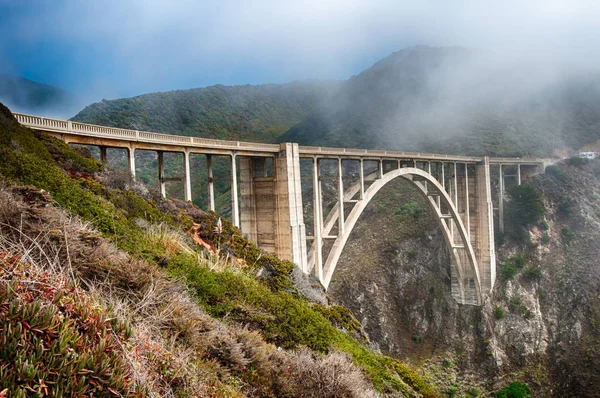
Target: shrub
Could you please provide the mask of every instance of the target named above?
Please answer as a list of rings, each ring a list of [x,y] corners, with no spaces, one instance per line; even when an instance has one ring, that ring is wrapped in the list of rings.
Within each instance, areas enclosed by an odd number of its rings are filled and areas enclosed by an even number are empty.
[[[505,387],[497,393],[496,398],[531,398],[531,391],[528,386],[524,383],[518,381],[516,381]]]
[[[546,220],[541,220],[539,226],[542,231],[547,231],[549,228],[549,226]]]
[[[539,267],[532,266],[527,268],[526,268],[523,273],[523,277],[528,280],[537,280],[541,278],[542,273],[542,269]]]
[[[525,256],[521,255],[517,255],[513,257],[512,258],[511,260],[518,269],[522,269],[526,263],[526,259]]]
[[[557,166],[551,165],[552,166],[547,166],[544,173],[550,176],[559,182],[564,182],[566,178],[564,171]]]
[[[546,232],[544,232],[541,238],[542,243],[546,245],[550,242],[550,235]]]
[[[500,265],[500,277],[502,281],[506,281],[513,278],[516,273],[517,273],[517,269],[513,262],[506,262],[506,263]]]
[[[494,308],[493,312],[494,316],[497,320],[503,319],[505,315],[505,312],[503,308],[497,305]]]
[[[566,226],[561,229],[561,237],[564,244],[566,246],[570,245],[575,238],[576,237],[574,231],[568,226]]]
[[[476,387],[470,387],[467,391],[468,396],[477,397],[481,396],[481,390]]]
[[[449,398],[453,398],[459,391],[459,390],[458,386],[454,385],[453,386],[449,386],[446,393],[448,397]]]
[[[566,201],[561,202],[558,207],[558,212],[563,215],[566,216],[570,216],[574,214],[575,212],[575,206],[574,202],[570,200],[566,200]]]
[[[514,296],[509,299],[509,307],[510,311],[515,311],[519,308],[521,301],[520,297]]]
[[[573,156],[565,161],[567,164],[580,168],[590,163],[590,159],[579,157],[581,156]]]
[[[445,368],[450,368],[454,367],[454,364],[451,358],[447,357],[445,357],[442,363]]]
[[[412,341],[418,344],[421,343],[422,343],[423,339],[421,335],[417,333],[414,333],[411,337]]]
[[[395,213],[395,215],[401,215],[410,216],[417,220],[421,218],[425,212],[416,202],[410,200],[410,202],[402,204],[399,209]]]

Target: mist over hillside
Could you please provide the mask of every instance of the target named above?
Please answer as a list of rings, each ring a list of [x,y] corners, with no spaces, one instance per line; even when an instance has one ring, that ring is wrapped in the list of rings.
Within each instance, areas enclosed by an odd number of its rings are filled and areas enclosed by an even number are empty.
[[[279,142],[290,141],[310,145],[374,148],[504,156],[549,156],[555,148],[567,147],[575,149],[600,137],[600,75],[554,60],[485,52],[454,47],[440,48],[418,46],[395,52],[346,82],[342,88],[328,103],[278,139]]]
[[[222,139],[270,142],[314,112],[322,101],[336,91],[340,83],[336,81],[305,81],[285,84],[275,84],[232,86],[219,85],[203,88],[152,93],[130,98],[103,101],[89,105],[75,116],[72,120],[116,127],[152,131],[172,134]]]
[[[44,84],[20,77],[7,74],[0,73],[0,102],[8,105],[13,111],[33,114],[50,117],[65,118],[74,112],[80,105],[76,96],[58,87]]]

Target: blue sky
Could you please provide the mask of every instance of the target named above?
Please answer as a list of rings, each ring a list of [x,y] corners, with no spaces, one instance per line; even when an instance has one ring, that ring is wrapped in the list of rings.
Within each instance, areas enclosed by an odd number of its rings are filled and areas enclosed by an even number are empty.
[[[575,58],[595,64],[600,46],[600,6],[594,1],[492,1],[479,1],[325,0],[200,1],[196,0],[0,0],[0,72],[7,72],[45,83],[59,86],[86,98],[88,102],[141,94],[147,92],[200,87],[216,84],[253,84],[310,79],[344,79],[361,71],[392,52],[408,46],[421,44],[437,46],[456,45],[480,48],[509,49],[513,54],[537,52],[552,56]]]

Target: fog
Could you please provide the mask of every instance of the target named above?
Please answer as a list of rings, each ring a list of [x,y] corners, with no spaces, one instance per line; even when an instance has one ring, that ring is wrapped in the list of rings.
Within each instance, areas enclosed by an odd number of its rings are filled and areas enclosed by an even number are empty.
[[[68,0],[55,0],[51,2],[0,0],[0,35],[0,71],[15,73],[44,83],[58,86],[90,100],[128,96],[149,92],[222,84],[252,84],[309,79],[349,78],[394,51],[413,45],[449,46],[454,45],[509,53],[513,57],[527,56],[546,60],[569,59],[583,68],[596,63],[600,46],[600,9],[593,1],[454,1],[400,2],[393,0],[315,0],[284,2],[272,0],[247,1],[213,0],[75,2]]]

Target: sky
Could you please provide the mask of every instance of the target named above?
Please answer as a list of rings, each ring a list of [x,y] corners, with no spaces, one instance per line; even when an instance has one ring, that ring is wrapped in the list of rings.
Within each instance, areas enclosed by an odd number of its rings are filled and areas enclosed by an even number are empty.
[[[373,0],[264,0],[248,1],[216,0],[0,0],[0,71],[63,88],[85,98],[87,102],[138,95],[144,93],[222,84],[226,85],[276,83],[309,79],[345,79],[358,73],[392,52],[414,45],[447,46],[454,45],[482,49],[501,50],[515,57],[525,54],[576,60],[592,65],[600,61],[600,4],[596,1],[479,0],[431,1]]]

